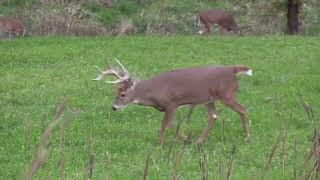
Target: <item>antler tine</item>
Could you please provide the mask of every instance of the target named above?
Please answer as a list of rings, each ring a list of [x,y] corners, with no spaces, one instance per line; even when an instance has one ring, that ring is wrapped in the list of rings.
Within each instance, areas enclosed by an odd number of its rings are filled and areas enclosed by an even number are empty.
[[[105,64],[106,63],[108,67],[110,72],[114,73],[118,78],[122,78],[124,77],[120,76],[119,72],[118,72],[114,69],[112,67],[108,60],[105,60]]]
[[[122,72],[118,72],[118,71],[112,68],[108,61],[106,61],[107,65],[108,65],[108,69],[104,71],[102,70],[97,66],[95,66],[98,70],[101,73],[99,73],[97,78],[93,79],[94,80],[101,80],[103,79],[105,75],[115,75],[118,79],[119,80],[111,81],[104,81],[107,83],[112,83],[112,84],[121,82],[126,80],[130,77],[128,72],[126,68],[123,66],[119,60],[115,58],[116,62],[120,65],[124,74],[122,77]]]
[[[104,81],[107,83],[114,84],[124,81],[120,79],[119,79],[115,81]]]
[[[120,82],[124,77],[120,76],[119,73],[114,70],[110,68],[109,69],[105,71],[101,70],[98,66],[95,66],[98,70],[100,73],[99,75],[98,73],[98,77],[92,80],[102,80],[105,75],[113,75],[117,76],[117,79],[118,77]]]
[[[95,67],[100,73],[103,73],[103,69],[102,71],[96,64]]]
[[[99,76],[98,77],[92,80],[102,80],[102,79],[104,76],[105,75],[101,69],[96,65],[95,64],[95,68],[99,70],[98,71],[101,73],[97,75]]]
[[[109,69],[111,70],[107,70],[111,72],[109,73],[112,73],[118,77],[118,80],[114,81],[104,81],[107,83],[115,84],[123,81],[128,79],[128,76],[126,75],[123,77],[121,77],[115,70]]]
[[[114,58],[116,62],[120,65],[125,74],[126,78],[127,77],[129,76],[129,72],[128,71],[120,61],[116,58]]]
[[[106,71],[104,71],[108,74],[112,74],[116,75],[119,79],[123,79],[124,78],[117,73],[119,72],[114,71],[116,70],[110,69]]]

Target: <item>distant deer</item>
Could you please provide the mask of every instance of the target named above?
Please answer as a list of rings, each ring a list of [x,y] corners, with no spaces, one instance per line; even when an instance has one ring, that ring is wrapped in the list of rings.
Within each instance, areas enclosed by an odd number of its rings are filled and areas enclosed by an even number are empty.
[[[253,71],[248,67],[243,65],[225,66],[215,66],[195,67],[183,69],[179,69],[163,73],[150,79],[140,81],[132,79],[124,66],[116,59],[115,59],[121,67],[122,71],[118,71],[109,66],[108,70],[101,70],[96,66],[100,73],[95,80],[102,80],[105,75],[112,75],[119,79],[115,81],[105,81],[108,83],[116,83],[118,87],[117,94],[115,101],[112,107],[113,110],[118,110],[132,103],[140,105],[153,107],[160,111],[165,113],[162,122],[160,130],[160,144],[164,144],[164,133],[170,122],[173,118],[177,108],[184,105],[189,105],[192,109],[195,105],[204,104],[207,106],[208,116],[208,127],[205,128],[196,143],[201,143],[207,138],[209,130],[212,128],[217,117],[214,106],[214,100],[219,100],[224,104],[240,114],[245,134],[245,141],[249,140],[250,136],[249,126],[247,118],[247,113],[245,108],[237,102],[236,97],[238,87],[236,75],[243,74],[251,76]]]
[[[0,31],[7,33],[9,38],[14,37],[24,36],[25,32],[25,28],[22,23],[18,20],[10,17],[0,16]]]
[[[232,32],[240,35],[240,32],[236,23],[233,16],[230,14],[229,14],[222,10],[218,9],[210,9],[208,10],[202,11],[198,13],[198,19],[197,17],[198,23],[198,27],[200,27],[200,22],[202,22],[204,26],[204,28],[202,28],[197,32],[201,35],[212,32],[211,31],[211,29],[214,25],[218,25],[220,28],[220,32],[222,35],[223,31],[225,31]]]

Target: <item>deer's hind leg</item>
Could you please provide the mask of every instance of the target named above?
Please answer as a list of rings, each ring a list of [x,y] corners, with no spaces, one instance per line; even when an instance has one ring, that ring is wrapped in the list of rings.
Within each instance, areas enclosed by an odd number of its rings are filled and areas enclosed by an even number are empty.
[[[240,114],[240,115],[242,122],[245,134],[245,139],[243,140],[248,141],[250,138],[250,133],[248,120],[247,116],[247,112],[245,108],[234,99],[236,98],[223,98],[225,99],[221,99],[221,100],[224,104]]]
[[[205,106],[207,106],[208,116],[208,125],[207,127],[203,129],[202,133],[196,142],[198,144],[202,143],[205,139],[207,139],[209,132],[209,131],[213,126],[216,119],[217,118],[215,110],[214,102],[210,102]]]

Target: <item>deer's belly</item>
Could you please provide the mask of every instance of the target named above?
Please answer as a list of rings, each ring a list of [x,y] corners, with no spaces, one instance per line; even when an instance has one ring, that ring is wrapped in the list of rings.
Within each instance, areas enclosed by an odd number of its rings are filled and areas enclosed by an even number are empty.
[[[203,104],[208,102],[212,100],[213,99],[209,96],[194,96],[190,95],[190,96],[177,100],[177,104],[178,106],[189,105]]]

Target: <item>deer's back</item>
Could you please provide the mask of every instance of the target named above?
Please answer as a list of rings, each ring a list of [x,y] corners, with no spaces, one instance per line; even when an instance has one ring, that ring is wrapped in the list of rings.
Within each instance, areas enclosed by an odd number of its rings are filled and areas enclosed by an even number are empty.
[[[163,80],[171,82],[171,81],[176,82],[185,81],[185,79],[201,81],[206,81],[208,77],[209,78],[213,76],[216,77],[220,76],[224,76],[228,74],[233,74],[234,67],[232,66],[207,66],[203,67],[196,67],[190,68],[178,69],[166,72],[159,75],[151,79],[156,80]]]
[[[231,27],[236,26],[235,20],[234,19],[232,15],[225,12],[225,11],[218,9],[208,9],[210,10],[203,11],[199,13],[202,19],[206,19],[209,23],[214,24],[218,24],[224,27]]]
[[[227,16],[229,15],[224,11],[219,9],[210,9],[205,11],[199,12],[199,15],[212,23],[212,22],[216,22],[218,20]]]
[[[17,34],[18,35],[23,35],[24,31],[24,27],[22,23],[19,21],[15,19],[8,17],[0,16],[0,29],[4,30],[10,33],[12,33],[12,32]]]

